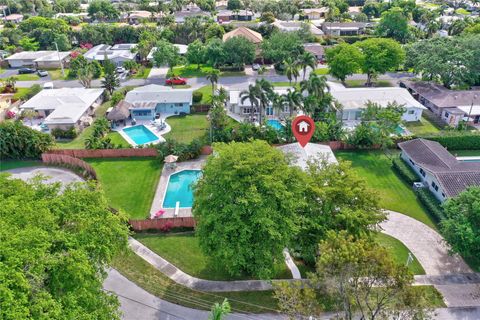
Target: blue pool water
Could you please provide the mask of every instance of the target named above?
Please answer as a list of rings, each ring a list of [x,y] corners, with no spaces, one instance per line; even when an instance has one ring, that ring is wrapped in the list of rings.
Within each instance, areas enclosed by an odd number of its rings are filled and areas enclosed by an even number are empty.
[[[267,124],[272,127],[276,130],[280,130],[284,127],[283,126],[279,120],[271,119],[272,120],[267,120]]]
[[[403,127],[399,126],[398,125],[395,129],[396,133],[399,135],[405,135],[406,133],[405,129]]]
[[[184,170],[171,175],[168,184],[165,196],[163,203],[163,208],[175,208],[177,200],[180,202],[180,207],[192,207],[193,201],[193,194],[192,185],[200,178],[201,174],[201,170]]]
[[[480,159],[464,159],[462,160],[459,161],[466,162],[480,162]]]
[[[135,126],[123,129],[126,135],[127,135],[138,145],[146,144],[158,140],[158,138],[156,135],[143,125],[138,125],[136,126]]]

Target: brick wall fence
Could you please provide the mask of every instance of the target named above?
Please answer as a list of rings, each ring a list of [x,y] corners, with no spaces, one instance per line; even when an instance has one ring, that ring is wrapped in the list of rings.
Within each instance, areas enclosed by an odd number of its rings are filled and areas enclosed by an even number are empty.
[[[157,149],[153,148],[128,148],[124,149],[97,149],[93,150],[81,149],[56,149],[48,151],[48,154],[52,154],[67,155],[76,158],[108,158],[131,157],[154,157],[158,156]]]
[[[129,220],[129,223],[134,231],[160,230],[164,230],[167,228],[173,228],[186,227],[191,228],[195,227],[196,223],[195,219],[192,217],[178,217],[176,218],[164,218],[156,219],[134,220]]]
[[[97,179],[97,174],[93,167],[84,161],[78,158],[73,157],[68,155],[58,154],[51,154],[44,153],[42,156],[42,163],[48,164],[55,165],[72,169],[83,176],[88,179]]]

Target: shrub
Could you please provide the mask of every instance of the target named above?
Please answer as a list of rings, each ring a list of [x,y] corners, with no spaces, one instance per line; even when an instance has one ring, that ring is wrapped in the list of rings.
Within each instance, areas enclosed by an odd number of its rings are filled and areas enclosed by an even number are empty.
[[[418,177],[411,167],[407,166],[409,165],[401,158],[400,157],[393,159],[392,164],[393,168],[401,178],[410,186],[412,186],[414,182],[419,181]]]
[[[39,158],[42,153],[50,149],[54,143],[52,136],[35,130],[23,125],[20,121],[5,121],[0,124],[0,159],[14,159],[35,158]]]
[[[450,150],[465,150],[463,149],[472,150],[480,150],[480,133],[475,132],[463,131],[443,131],[438,134],[421,136],[424,138],[430,140],[439,142],[441,145]]]
[[[157,145],[157,149],[160,157],[162,161],[167,155],[173,154],[177,156],[179,161],[183,161],[196,158],[201,154],[201,150],[203,146],[202,140],[196,139],[192,140],[189,144],[183,143],[178,142],[172,139],[167,139],[166,141]]]
[[[224,66],[220,66],[219,69],[221,71],[239,72],[243,71],[245,70],[243,66],[238,66],[222,65]]]
[[[55,128],[51,130],[51,135],[55,137],[57,139],[73,139],[77,136],[77,132],[75,128],[73,127],[70,128],[66,130],[64,130],[59,128]]]
[[[193,103],[200,103],[203,97],[203,93],[199,91],[194,91],[192,97]]]
[[[431,215],[437,223],[438,223],[444,219],[445,219],[445,216],[439,200],[435,198],[428,188],[420,188],[415,191],[417,197],[425,208]]]

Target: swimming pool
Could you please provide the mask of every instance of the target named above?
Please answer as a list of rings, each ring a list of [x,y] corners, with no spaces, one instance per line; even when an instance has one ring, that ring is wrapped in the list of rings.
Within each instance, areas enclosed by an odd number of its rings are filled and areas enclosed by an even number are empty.
[[[267,125],[271,126],[272,127],[276,130],[280,130],[284,127],[283,126],[279,120],[273,119],[269,119],[271,120],[267,120]]]
[[[155,141],[159,140],[159,139],[153,132],[143,125],[135,125],[137,126],[130,127],[123,129],[124,133],[132,140],[133,140],[135,144],[140,145],[154,142]]]
[[[474,163],[480,162],[480,158],[478,159],[463,159],[459,161],[466,162],[476,162]]]
[[[176,208],[176,202],[179,201],[182,208],[187,208],[192,207],[193,201],[193,194],[192,185],[200,178],[201,174],[201,170],[185,170],[172,174],[169,178],[167,188],[163,202],[163,208]]]

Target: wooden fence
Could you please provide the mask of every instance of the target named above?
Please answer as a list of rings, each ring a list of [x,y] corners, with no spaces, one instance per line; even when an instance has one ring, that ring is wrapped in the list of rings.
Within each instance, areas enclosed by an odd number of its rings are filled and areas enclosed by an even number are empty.
[[[211,106],[210,104],[195,104],[191,106],[191,113],[201,113],[208,112],[210,110]]]
[[[129,223],[134,231],[141,231],[154,230],[167,231],[172,228],[178,228],[182,227],[191,228],[195,227],[196,223],[195,219],[192,217],[178,217],[174,218],[164,218],[156,219],[134,220],[129,220]]]
[[[53,154],[44,153],[42,156],[42,162],[46,164],[55,165],[72,169],[83,176],[88,179],[97,179],[97,174],[93,167],[84,161],[78,158],[73,157],[68,155],[57,154]]]
[[[56,149],[48,151],[48,155],[49,154],[67,155],[76,158],[109,158],[132,157],[154,157],[158,156],[157,149],[153,148],[127,148],[125,149],[97,149],[93,150],[81,149]]]

